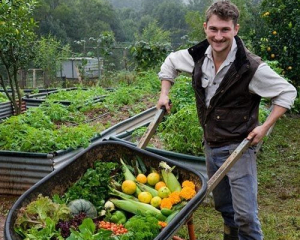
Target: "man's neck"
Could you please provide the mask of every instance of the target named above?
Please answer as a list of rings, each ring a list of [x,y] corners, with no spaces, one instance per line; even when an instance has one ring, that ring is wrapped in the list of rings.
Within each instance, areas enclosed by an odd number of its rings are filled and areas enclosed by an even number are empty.
[[[226,59],[231,49],[231,48],[232,47],[228,48],[226,52],[223,52],[219,53],[212,50],[212,55],[215,67],[216,74],[217,73],[219,68]]]

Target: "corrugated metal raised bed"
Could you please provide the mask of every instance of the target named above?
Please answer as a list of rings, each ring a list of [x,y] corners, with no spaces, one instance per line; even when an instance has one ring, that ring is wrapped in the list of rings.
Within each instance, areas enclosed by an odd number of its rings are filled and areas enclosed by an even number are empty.
[[[60,150],[52,153],[38,153],[20,152],[0,151],[0,194],[5,194],[20,195],[35,183],[53,171],[60,168],[69,162],[70,158],[84,150],[84,148],[80,148],[76,149]],[[91,144],[95,144],[103,141],[103,140],[127,131],[131,131],[137,127],[146,126],[155,114],[156,107],[147,110],[133,117],[113,126],[99,134],[98,136],[91,140]]]
[[[46,91],[40,92],[42,93],[32,94],[28,94],[21,99],[26,102],[27,109],[28,108],[33,107],[37,107],[46,101],[47,96],[51,94],[57,93],[60,91],[70,91],[79,89],[77,88],[73,87],[75,88],[58,89]],[[93,100],[94,103],[100,102],[104,100],[105,96],[98,96],[100,97],[95,97]],[[56,101],[58,102],[66,106],[72,105],[71,104],[72,102],[70,101]],[[113,89],[108,89],[106,90],[110,91]]]
[[[18,212],[20,208],[26,206],[40,194],[51,197],[55,194],[61,195],[65,193],[68,188],[78,180],[89,168],[93,167],[94,162],[98,161],[113,162],[120,163],[120,158],[127,159],[135,159],[140,158],[148,168],[152,167],[157,169],[160,162],[163,161],[172,167],[175,166],[180,180],[189,180],[195,183],[196,187],[196,194],[180,211],[156,237],[154,240],[170,239],[189,218],[196,209],[201,203],[204,200],[207,186],[205,178],[200,173],[188,168],[183,164],[146,151],[124,143],[106,141],[91,146],[84,151],[72,158],[69,163],[62,168],[53,172],[46,177],[31,188],[20,197],[9,212],[5,225],[4,234],[4,238],[7,240],[20,240],[21,238],[14,230],[14,225],[16,221]]]
[[[14,115],[14,110],[13,106],[11,102],[3,102],[5,103],[0,103],[0,121],[4,119],[8,118]],[[22,112],[26,111],[26,105],[24,101],[22,101],[22,106],[21,110]]]

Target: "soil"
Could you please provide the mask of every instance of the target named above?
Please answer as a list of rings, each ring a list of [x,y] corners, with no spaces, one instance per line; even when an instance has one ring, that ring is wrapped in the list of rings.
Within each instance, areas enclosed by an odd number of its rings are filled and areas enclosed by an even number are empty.
[[[19,197],[20,196],[8,195],[0,195],[0,203],[1,201],[0,210],[0,240],[4,240],[4,228],[6,217],[10,208],[12,207],[15,202]]]

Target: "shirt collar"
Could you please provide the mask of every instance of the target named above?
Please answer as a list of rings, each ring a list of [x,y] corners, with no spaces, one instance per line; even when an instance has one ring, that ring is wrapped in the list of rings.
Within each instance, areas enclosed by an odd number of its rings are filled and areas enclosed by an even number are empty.
[[[233,40],[232,44],[231,49],[225,61],[226,63],[229,62],[227,63],[232,63],[235,59],[235,57],[237,49],[237,44],[235,38],[233,38]],[[210,44],[205,52],[205,56],[209,58],[211,60],[213,60],[212,55],[212,49]]]

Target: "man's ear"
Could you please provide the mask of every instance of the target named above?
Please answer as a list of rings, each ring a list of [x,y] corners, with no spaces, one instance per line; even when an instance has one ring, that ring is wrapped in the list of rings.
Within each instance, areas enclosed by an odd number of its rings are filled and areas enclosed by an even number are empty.
[[[203,27],[205,31],[207,27],[207,23],[205,22],[204,21],[203,26]]]
[[[239,23],[238,25],[237,23],[234,29],[235,29],[235,35],[237,35],[240,27]]]

